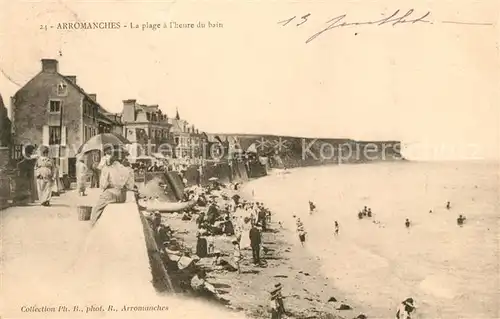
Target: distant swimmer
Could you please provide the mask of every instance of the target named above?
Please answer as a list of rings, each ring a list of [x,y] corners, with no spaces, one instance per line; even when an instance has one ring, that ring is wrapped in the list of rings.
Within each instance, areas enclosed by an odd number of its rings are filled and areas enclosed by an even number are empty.
[[[367,212],[367,216],[370,217],[372,217],[372,213],[371,208],[368,208]]]
[[[432,214],[434,212],[431,210],[428,212]]]
[[[316,207],[314,203],[311,201],[309,201],[310,214],[311,214],[315,211]]]
[[[459,226],[463,226],[464,223],[466,219],[466,217],[462,215],[458,215],[460,216],[457,219],[457,223]]]
[[[362,214],[365,216],[367,216],[368,209],[367,206],[364,206],[363,211],[362,209]]]
[[[409,219],[407,218],[405,222],[406,229],[407,228],[409,228],[411,224]]]
[[[412,315],[412,313],[417,309],[414,305],[414,303],[413,298],[408,298],[402,302],[398,307],[396,314],[396,319],[411,319]]]
[[[337,221],[335,221],[335,235],[337,236],[339,233],[339,225]]]
[[[451,208],[451,204],[449,200],[446,205],[446,209],[450,210],[449,209]]]

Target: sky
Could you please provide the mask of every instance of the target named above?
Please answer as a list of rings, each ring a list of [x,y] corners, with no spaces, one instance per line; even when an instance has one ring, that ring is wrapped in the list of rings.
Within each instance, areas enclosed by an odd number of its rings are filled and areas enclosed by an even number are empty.
[[[443,147],[453,148],[460,154],[474,148],[474,152],[489,158],[499,155],[500,61],[498,46],[500,4],[497,0],[471,1],[417,1],[413,0],[347,1],[198,1],[177,2],[157,1],[84,2],[68,1],[12,1],[4,3],[0,15],[0,92],[8,105],[10,96],[41,70],[41,58],[58,58],[60,74],[77,75],[77,82],[89,93],[96,93],[98,102],[111,112],[121,112],[122,100],[134,98],[140,103],[157,104],[168,116],[174,116],[177,107],[181,116],[200,129],[209,132],[282,134],[315,137],[343,137],[368,140],[401,140],[406,144],[424,148]],[[413,8],[415,19],[429,11],[433,24],[421,23],[377,26],[373,25],[349,26],[328,30],[309,43],[305,43],[309,37],[328,26],[327,21],[344,13],[346,22],[374,21],[399,9],[403,12]],[[131,29],[129,24],[171,23],[221,22],[224,28],[167,29],[153,30]],[[56,30],[57,23],[75,22],[118,21],[128,26],[119,30]],[[485,23],[489,25],[466,25],[442,21]],[[298,18],[285,26],[277,23],[294,16]],[[297,26],[300,16],[310,14],[302,25]],[[41,25],[49,25],[48,30],[40,30]]]

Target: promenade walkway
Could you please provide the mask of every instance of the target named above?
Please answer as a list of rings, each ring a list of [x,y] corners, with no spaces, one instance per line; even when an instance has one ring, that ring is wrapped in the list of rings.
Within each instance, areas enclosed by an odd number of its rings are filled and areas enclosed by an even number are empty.
[[[73,266],[84,244],[86,236],[90,229],[89,222],[78,221],[77,205],[82,201],[75,191],[70,191],[52,199],[50,207],[44,207],[37,204],[19,207],[13,207],[0,211],[1,241],[1,270],[2,278],[0,294],[2,298],[2,310],[1,314],[18,313],[23,306],[38,305],[54,305],[55,301],[61,300],[59,295],[67,280],[65,276]],[[88,203],[94,203],[99,192],[96,188],[90,192],[89,196],[83,198]]]
[[[202,312],[204,318],[243,318],[237,313],[228,313],[227,309],[205,304],[199,300],[188,300],[176,296],[156,294],[152,285],[145,240],[140,220],[134,211],[134,203],[109,205],[100,221],[101,226],[91,229],[90,222],[78,221],[77,205],[84,203],[90,206],[94,204],[100,191],[96,189],[89,192],[89,196],[81,198],[73,190],[53,199],[51,208],[37,205],[10,208],[0,211],[1,240],[0,303],[0,319],[41,318],[141,318],[199,318]]]

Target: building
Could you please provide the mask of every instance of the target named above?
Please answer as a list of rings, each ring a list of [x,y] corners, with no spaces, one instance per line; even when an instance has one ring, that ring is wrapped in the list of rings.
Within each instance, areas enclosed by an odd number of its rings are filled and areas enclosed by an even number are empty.
[[[196,129],[194,125],[189,125],[189,123],[185,120],[180,117],[178,110],[176,112],[176,117],[168,120],[172,124],[171,131],[171,137],[173,141],[174,149],[174,157],[179,158],[197,158],[202,155],[203,141],[203,136],[198,129]]]
[[[172,125],[169,122],[167,115],[162,112],[158,105],[148,105],[140,104],[134,99],[123,100],[123,111],[121,115],[121,121],[124,126],[125,137],[131,142],[141,145],[132,154],[138,156],[144,155],[149,156],[160,151],[164,156],[172,156],[171,147],[160,147],[160,145],[170,145],[169,132]]]
[[[11,128],[11,122],[8,116],[8,113],[3,101],[1,94],[0,95],[0,147],[6,147],[10,148],[11,146],[12,141]]]
[[[58,61],[54,59],[42,59],[41,71],[25,84],[11,99],[12,120],[13,128],[13,142],[17,145],[47,145],[58,152],[60,146],[62,158],[61,163],[61,171],[71,176],[75,176],[76,153],[79,147],[86,141],[99,133],[108,132],[123,133],[123,125],[119,119],[105,110],[97,101],[97,95],[87,93],[78,85],[76,76],[63,75],[59,72]],[[59,156],[53,152],[53,156]]]

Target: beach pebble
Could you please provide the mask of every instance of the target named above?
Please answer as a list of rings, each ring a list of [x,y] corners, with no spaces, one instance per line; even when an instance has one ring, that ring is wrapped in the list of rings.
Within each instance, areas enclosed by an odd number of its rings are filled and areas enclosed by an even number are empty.
[[[332,297],[329,298],[327,302],[337,302],[337,299],[336,298],[332,296]]]

